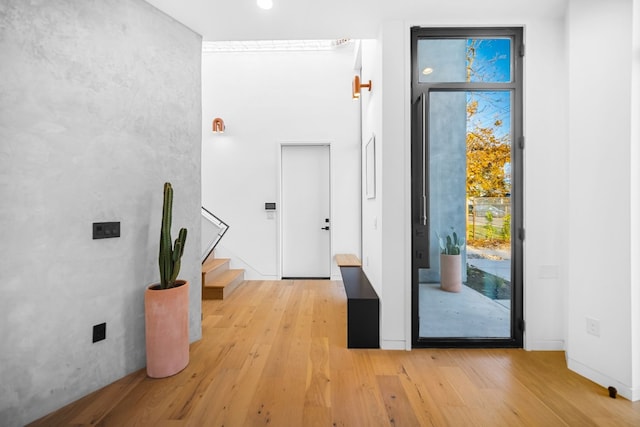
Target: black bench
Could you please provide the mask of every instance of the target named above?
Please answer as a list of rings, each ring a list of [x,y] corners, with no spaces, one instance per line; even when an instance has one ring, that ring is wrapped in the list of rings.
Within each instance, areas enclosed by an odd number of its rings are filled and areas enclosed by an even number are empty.
[[[347,344],[348,348],[379,348],[380,324],[380,309],[379,298],[373,287],[360,266],[340,266],[341,273],[347,297]]]

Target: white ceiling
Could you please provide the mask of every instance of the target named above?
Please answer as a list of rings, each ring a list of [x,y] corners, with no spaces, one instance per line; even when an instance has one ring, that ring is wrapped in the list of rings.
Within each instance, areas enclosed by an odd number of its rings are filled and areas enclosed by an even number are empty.
[[[520,25],[524,17],[558,17],[564,14],[568,0],[275,0],[273,9],[266,11],[258,8],[255,0],[145,0],[203,36],[204,41],[263,40],[365,38],[377,38],[380,22],[399,20],[418,25],[447,22],[451,25],[472,25],[474,17],[481,17],[482,21],[475,23],[483,25],[494,16],[504,25]]]

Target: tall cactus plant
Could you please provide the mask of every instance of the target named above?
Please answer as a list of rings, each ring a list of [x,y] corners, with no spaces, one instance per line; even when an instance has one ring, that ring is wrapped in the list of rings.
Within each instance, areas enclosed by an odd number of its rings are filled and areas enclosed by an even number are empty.
[[[173,190],[171,184],[167,182],[164,185],[164,197],[161,230],[159,256],[160,282],[160,289],[174,288],[181,264],[181,258],[183,254],[186,240],[187,232],[187,228],[181,228],[172,248],[171,235],[172,209],[173,199]]]

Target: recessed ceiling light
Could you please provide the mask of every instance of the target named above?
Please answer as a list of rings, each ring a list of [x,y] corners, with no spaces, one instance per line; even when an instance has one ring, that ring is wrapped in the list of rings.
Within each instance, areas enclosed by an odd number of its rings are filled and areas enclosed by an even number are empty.
[[[271,0],[257,0],[257,5],[262,9],[266,10],[270,10],[273,6],[273,1]]]
[[[424,75],[428,75],[432,73],[433,73],[434,70],[430,67],[427,67],[423,69],[422,74]]]

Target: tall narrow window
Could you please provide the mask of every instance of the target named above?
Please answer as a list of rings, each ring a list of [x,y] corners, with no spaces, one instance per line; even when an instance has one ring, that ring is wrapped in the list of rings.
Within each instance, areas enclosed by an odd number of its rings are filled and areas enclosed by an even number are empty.
[[[522,220],[522,151],[517,143],[522,135],[522,60],[521,56],[522,30],[515,28],[493,29],[437,29],[413,28],[412,33],[412,82],[413,100],[412,132],[413,314],[413,343],[415,347],[444,345],[503,347],[522,346],[522,243],[518,238]]]

